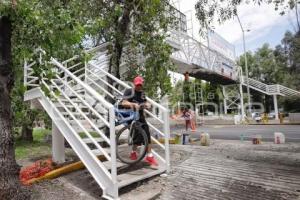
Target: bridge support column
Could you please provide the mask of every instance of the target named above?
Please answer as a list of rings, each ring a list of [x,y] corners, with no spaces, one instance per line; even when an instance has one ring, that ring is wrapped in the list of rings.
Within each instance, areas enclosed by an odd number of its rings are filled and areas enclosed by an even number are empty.
[[[243,91],[243,87],[242,84],[239,84],[240,94],[240,104],[242,121],[244,121],[245,114],[244,107]]]
[[[226,90],[224,86],[222,86],[224,99],[223,102],[224,100],[224,114],[227,114],[228,113],[227,102],[227,97],[228,99],[226,92]]]
[[[273,95],[274,108],[275,114],[275,119],[278,120],[279,120],[279,113],[278,108],[277,95]]]
[[[59,130],[56,125],[52,121],[52,157],[53,161],[57,163],[61,163],[65,162],[65,152],[64,137]]]

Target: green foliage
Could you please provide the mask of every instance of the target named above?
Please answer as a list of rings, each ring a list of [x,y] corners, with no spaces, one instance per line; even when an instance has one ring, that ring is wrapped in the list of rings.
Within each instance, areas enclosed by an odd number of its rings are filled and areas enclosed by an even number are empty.
[[[236,0],[230,0],[226,1],[222,0],[209,0],[211,1],[203,0],[198,0],[195,6],[196,11],[196,15],[200,23],[201,29],[199,30],[201,34],[205,33],[207,29],[214,29],[214,24],[216,21],[220,24],[236,16],[238,11],[238,7],[241,3],[254,4],[260,5],[263,4],[268,4],[273,5],[275,10],[279,12],[279,14],[283,15],[289,10],[293,9],[297,6],[296,1],[299,5],[300,2],[296,0],[267,0],[269,1],[261,0],[252,0],[248,1]]]
[[[140,4],[140,10],[134,15],[134,22],[132,25],[132,31],[129,40],[129,49],[126,55],[131,66],[136,66],[135,70],[130,70],[127,78],[131,79],[138,74],[145,76],[146,86],[147,95],[148,95],[154,98],[160,98],[171,91],[171,84],[170,77],[168,74],[168,70],[175,69],[170,59],[172,51],[171,47],[166,43],[167,33],[168,29],[173,22],[174,19],[167,15],[170,11],[170,7],[166,1],[150,0],[152,1],[142,1]],[[136,52],[138,56],[142,56],[145,57],[144,62],[139,62],[138,58],[132,61],[129,57],[133,54],[130,51]]]
[[[222,91],[220,85],[218,85],[212,84],[208,82],[201,82],[201,80],[194,79],[196,80],[191,80],[187,83],[184,81],[178,81],[174,87],[172,89],[169,96],[170,104],[170,105],[175,106],[179,103],[177,102],[189,103],[195,106],[195,102],[199,103],[202,100],[204,104],[205,102],[212,103],[219,105],[222,100],[223,100],[223,96]],[[202,91],[202,98],[201,95],[201,89]]]
[[[281,45],[277,45],[275,49],[271,49],[268,44],[264,44],[263,46],[253,53],[251,52],[247,52],[249,75],[250,77],[265,83],[268,84],[281,84],[288,87],[300,91],[300,53],[300,38],[298,33],[294,34],[288,31],[282,40]],[[282,107],[283,105],[286,111],[292,111],[300,106],[299,102],[299,98],[295,97],[291,97],[287,98],[281,98],[279,102]],[[264,103],[267,109],[272,102],[272,99],[267,97],[263,98],[259,93],[252,91],[254,101]],[[238,64],[244,68],[245,68],[244,55],[239,58]]]
[[[167,73],[169,69],[172,69],[173,65],[170,61],[171,47],[166,43],[167,29],[174,20],[167,14],[170,8],[167,1],[149,0],[132,0],[128,1],[112,1],[109,3],[98,2],[92,1],[93,5],[89,13],[94,22],[88,31],[95,45],[97,45],[104,41],[110,41],[111,43],[109,50],[112,55],[110,66],[110,72],[116,76],[126,80],[130,80],[138,74],[144,76],[146,83],[146,91],[148,96],[155,97],[161,97],[170,91],[171,87],[170,78]],[[120,68],[121,61],[126,63],[126,68],[124,65]]]
[[[24,57],[30,57],[34,50],[39,47],[45,50],[49,55],[63,59],[73,56],[75,52],[79,52],[82,48],[80,44],[84,38],[85,34],[85,30],[83,26],[84,23],[78,14],[76,1],[71,1],[67,3],[63,3],[63,1],[57,0],[51,1],[43,0],[45,1],[29,0],[20,0],[12,16],[13,24],[13,44],[14,66],[22,66]],[[38,65],[35,69],[37,75],[42,74],[41,70],[48,74],[50,71],[47,66],[43,67],[43,65]]]
[[[24,93],[26,89],[23,85],[23,65],[25,57],[32,57],[31,62],[39,60],[39,54],[33,54],[36,48],[43,48],[48,54],[42,59],[49,60],[49,55],[62,59],[66,59],[81,51],[83,47],[81,45],[86,35],[85,20],[84,13],[81,6],[85,1],[64,1],[56,0],[52,1],[46,0],[41,1],[35,0],[19,0],[13,10],[11,1],[1,1],[0,10],[0,16],[9,16],[13,23],[12,49],[13,61],[13,66],[15,77],[15,86],[12,97],[14,116],[14,125],[16,128],[25,125],[31,126],[34,120],[41,115],[44,116],[43,112],[30,109],[29,105],[23,102]],[[51,80],[55,75],[50,67],[45,63],[38,63],[33,66],[34,75],[38,77],[45,77]],[[43,85],[40,87],[49,95],[50,91]]]

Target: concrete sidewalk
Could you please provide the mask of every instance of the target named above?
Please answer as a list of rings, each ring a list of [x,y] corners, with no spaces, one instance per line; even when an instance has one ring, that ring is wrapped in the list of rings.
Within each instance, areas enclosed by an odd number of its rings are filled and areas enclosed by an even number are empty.
[[[210,147],[203,147],[198,144],[192,145],[171,145],[171,164],[172,170],[171,174],[166,177],[158,176],[145,181],[139,182],[121,189],[119,197],[123,200],[130,200],[134,199],[143,200],[155,199],[162,200],[197,200],[201,199],[214,200],[222,200],[226,199],[237,200],[249,199],[262,200],[274,200],[278,199],[295,200],[300,200],[300,143],[291,143],[279,145],[265,142],[261,145],[253,145],[249,142],[244,142],[228,140],[212,140]],[[43,182],[34,185],[34,195],[33,200],[47,199],[51,200],[76,199],[94,200],[101,199],[102,192],[100,188],[87,170],[81,170],[69,174],[57,179]]]
[[[166,186],[161,193],[159,199],[163,200],[176,199],[221,199],[257,199],[265,200],[284,199],[300,199],[300,144],[292,144],[276,145],[271,143],[267,143],[257,146],[247,142],[242,143],[237,141],[215,141],[210,147],[190,146],[173,146],[173,151],[184,151],[191,154],[190,157],[181,163],[173,165],[173,172],[167,179],[165,184]]]

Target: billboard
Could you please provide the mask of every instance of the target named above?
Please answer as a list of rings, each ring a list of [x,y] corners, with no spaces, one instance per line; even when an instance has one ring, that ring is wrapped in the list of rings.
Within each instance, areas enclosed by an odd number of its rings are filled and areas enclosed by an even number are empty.
[[[235,53],[235,46],[230,43],[227,41],[225,39],[215,32],[211,30],[208,33],[208,42],[209,48],[214,50],[220,53],[226,57],[234,61],[235,61],[236,56]]]

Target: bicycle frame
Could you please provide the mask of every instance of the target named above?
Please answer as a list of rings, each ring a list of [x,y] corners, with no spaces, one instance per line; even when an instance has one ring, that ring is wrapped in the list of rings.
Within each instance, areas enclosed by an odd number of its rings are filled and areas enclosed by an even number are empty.
[[[116,126],[123,124],[129,125],[128,124],[133,121],[138,121],[140,117],[140,115],[138,111],[136,111],[125,109],[121,109],[115,108],[116,122]]]

